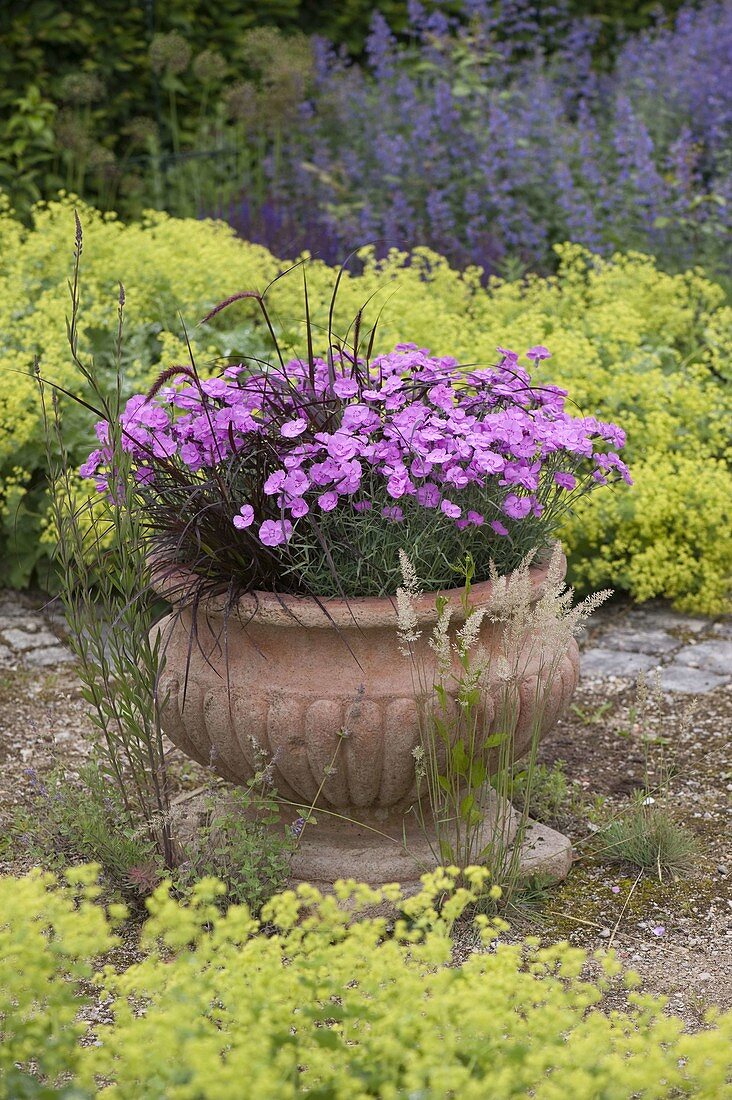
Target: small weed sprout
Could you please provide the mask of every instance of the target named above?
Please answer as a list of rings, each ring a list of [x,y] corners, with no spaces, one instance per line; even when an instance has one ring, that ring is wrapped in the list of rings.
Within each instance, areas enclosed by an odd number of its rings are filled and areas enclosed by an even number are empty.
[[[534,770],[528,799],[527,795],[527,772],[522,766],[514,770],[511,781],[511,797],[515,805],[522,810],[525,808],[530,817],[545,823],[558,823],[568,813],[572,798],[570,787],[565,772],[565,765],[563,761],[558,761],[553,765],[537,764]]]
[[[164,868],[160,854],[145,828],[136,828],[125,822],[125,812],[118,788],[98,762],[89,762],[80,769],[78,776],[70,777],[59,767],[41,780],[33,771],[31,777],[32,807],[18,807],[11,820],[10,833],[15,849],[34,863],[56,869],[92,860],[102,868],[107,885],[129,897],[149,893],[162,880]]]
[[[201,879],[215,876],[226,884],[225,904],[246,905],[252,913],[258,914],[264,904],[278,891],[284,888],[288,877],[290,853],[295,840],[294,835],[280,828],[279,806],[275,796],[253,787],[230,790],[223,799],[219,790],[213,791],[204,799],[204,819],[189,842],[183,844],[183,857],[174,879],[175,885],[187,895]]]

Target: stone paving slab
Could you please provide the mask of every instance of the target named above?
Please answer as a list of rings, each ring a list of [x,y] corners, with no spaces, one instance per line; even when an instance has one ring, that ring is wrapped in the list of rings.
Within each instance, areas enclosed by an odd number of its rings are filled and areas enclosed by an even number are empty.
[[[679,614],[659,604],[640,607],[602,610],[591,623],[580,644],[582,650],[581,675],[589,679],[630,679],[659,669],[661,688],[664,692],[702,694],[732,685],[732,618],[724,617],[717,620]]]
[[[659,656],[679,649],[682,643],[678,638],[664,630],[658,629],[628,629],[620,627],[615,630],[607,632],[603,637],[604,645],[614,650],[618,650]]]
[[[4,622],[9,619],[14,619],[30,617],[37,612],[31,603],[22,593],[10,592],[0,593],[0,622]]]
[[[586,678],[605,678],[611,676],[634,677],[651,669],[658,666],[659,662],[657,657],[642,652],[626,652],[616,649],[599,646],[586,649],[582,654],[580,667],[582,676]]]
[[[0,637],[5,644],[10,646],[14,650],[20,652],[58,645],[58,638],[47,630],[37,630],[31,631],[16,628],[4,629],[0,628]]]
[[[708,670],[722,676],[732,677],[732,641],[720,638],[708,641],[703,641],[695,645],[686,646],[676,653],[674,660],[680,664]]]
[[[663,668],[660,677],[661,689],[666,692],[691,693],[704,694],[729,683],[729,679],[704,669],[673,663]]]
[[[701,633],[708,630],[712,620],[697,616],[685,615],[667,608],[652,605],[632,608],[626,613],[625,620],[630,625],[670,631],[681,631],[687,633]]]
[[[45,614],[39,602],[22,593],[4,592],[0,594],[0,668],[49,668],[73,662],[73,656],[54,631],[57,624],[53,616]]]
[[[32,667],[45,668],[53,667],[62,664],[68,664],[73,663],[74,657],[70,650],[58,644],[33,650],[27,655],[26,663]]]

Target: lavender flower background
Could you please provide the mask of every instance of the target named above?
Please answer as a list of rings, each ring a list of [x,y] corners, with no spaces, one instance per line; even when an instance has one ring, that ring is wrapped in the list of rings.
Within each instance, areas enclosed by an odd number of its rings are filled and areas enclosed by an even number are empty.
[[[266,162],[267,196],[258,202],[248,190],[223,213],[242,235],[288,257],[306,248],[330,262],[340,261],[353,247],[375,242],[380,251],[426,245],[446,256],[456,267],[479,264],[487,274],[518,275],[526,270],[551,271],[554,243],[572,239],[602,253],[634,249],[652,253],[672,271],[702,262],[713,276],[730,276],[728,235],[732,195],[732,2],[725,0],[682,9],[673,25],[661,25],[625,41],[609,69],[592,53],[600,30],[597,20],[570,18],[560,7],[530,4],[524,0],[466,0],[467,23],[411,3],[408,37],[397,42],[380,13],[374,15],[365,64],[356,64],[324,42],[317,40],[315,89],[284,136],[281,150]]]

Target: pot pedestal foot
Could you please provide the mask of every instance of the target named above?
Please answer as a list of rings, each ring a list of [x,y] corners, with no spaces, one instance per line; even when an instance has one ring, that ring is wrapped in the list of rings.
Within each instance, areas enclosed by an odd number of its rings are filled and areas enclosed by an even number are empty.
[[[420,889],[420,877],[442,863],[436,838],[428,839],[421,827],[413,820],[408,824],[385,826],[382,830],[340,820],[332,823],[316,816],[318,824],[305,827],[292,859],[290,887],[306,881],[327,893],[337,879],[352,879],[377,887],[396,882],[402,886],[405,895],[412,895]],[[550,881],[558,882],[565,878],[572,864],[573,854],[569,838],[545,825],[530,819],[525,830],[520,851],[519,875],[526,878],[536,875]],[[504,821],[510,847],[516,843],[515,834],[518,815],[510,807],[510,816]]]
[[[292,856],[288,885],[292,888],[306,881],[326,894],[338,879],[351,879],[376,887],[399,882],[406,897],[420,891],[422,875],[449,861],[440,858],[436,835],[430,836],[413,814],[393,816],[382,822],[374,818],[365,824],[316,809],[313,814],[316,823],[304,826]],[[573,857],[571,842],[566,836],[547,826],[529,819],[520,848],[519,873],[521,877],[539,876],[545,880],[557,882],[565,878],[571,866]],[[201,826],[206,824],[214,843],[218,817],[240,812],[249,818],[251,811],[237,810],[225,796],[211,806],[210,798],[197,794],[183,796],[175,807],[174,826],[180,838],[190,843]],[[479,851],[498,836],[503,836],[504,861],[515,845],[519,816],[510,803],[498,800],[489,794],[484,802],[485,816],[482,833],[475,846]],[[276,826],[280,836],[293,820],[296,809],[282,807],[280,824]]]
[[[546,825],[529,819],[521,848],[520,869],[522,877],[538,875],[552,882],[560,882],[567,876],[573,861],[572,844],[568,837]]]

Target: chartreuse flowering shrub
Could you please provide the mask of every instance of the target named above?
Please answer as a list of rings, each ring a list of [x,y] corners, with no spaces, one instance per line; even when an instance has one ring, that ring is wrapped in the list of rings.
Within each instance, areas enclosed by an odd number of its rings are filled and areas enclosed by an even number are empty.
[[[89,1097],[224,1100],[236,1095],[278,1100],[308,1095],[339,1100],[403,1097],[484,1099],[533,1096],[540,1100],[620,1100],[692,1096],[699,1100],[717,1100],[732,1095],[732,1014],[711,1013],[706,1029],[685,1035],[682,1020],[664,1014],[665,1001],[630,992],[625,1011],[603,1011],[599,1002],[621,969],[612,952],[598,954],[598,980],[582,978],[587,955],[565,943],[542,948],[537,938],[492,949],[506,924],[480,915],[475,922],[484,945],[460,967],[450,966],[452,923],[484,889],[485,873],[480,867],[465,871],[466,886],[456,887],[456,867],[424,876],[420,895],[403,901],[397,885],[376,890],[351,882],[335,884],[335,897],[324,897],[307,884],[274,897],[265,908],[266,934],[244,906],[231,906],[223,916],[216,902],[223,888],[215,879],[201,881],[187,904],[174,900],[165,884],[149,900],[150,915],[141,935],[143,958],[120,969],[108,963],[97,978],[105,1001],[104,1022],[83,1023],[84,1011],[99,996],[78,983],[92,972],[90,960],[115,944],[111,920],[93,900],[92,869],[75,870],[73,878],[86,884],[77,903],[74,888],[53,886],[48,875],[2,880],[0,1032],[0,1095]],[[401,907],[403,915],[388,934],[385,918],[353,917],[337,898],[358,909],[386,900]],[[624,979],[631,990],[639,981],[631,973]],[[83,1033],[95,1042],[79,1045]]]
[[[96,884],[97,868],[79,867],[67,870],[63,889],[59,889],[54,875],[37,870],[23,878],[4,877],[0,881],[2,913],[0,917],[0,1096],[5,1100],[21,1096],[40,1097],[51,1093],[29,1075],[28,1066],[31,1062],[51,1081],[79,1064],[77,1041],[87,1028],[77,1018],[84,1001],[78,997],[78,982],[93,978],[95,956],[110,949],[116,941],[110,925],[124,914],[124,907],[112,907],[106,911],[96,901],[101,891]]]
[[[424,877],[422,893],[403,901],[397,885],[376,890],[351,882],[338,882],[331,898],[306,885],[277,895],[265,907],[266,935],[244,905],[234,905],[222,916],[217,902],[223,888],[214,878],[201,881],[186,904],[174,900],[166,883],[154,892],[141,938],[142,958],[122,969],[108,963],[95,978],[106,1006],[105,1022],[85,1023],[86,1008],[100,996],[88,986],[95,960],[119,942],[112,929],[122,914],[119,907],[106,912],[96,900],[95,868],[76,868],[65,887],[37,870],[26,878],[1,880],[0,1096],[5,1098],[54,1096],[223,1100],[236,1094],[275,1100],[307,1095],[355,1100],[371,1097],[536,1097],[540,1100],[690,1096],[702,1100],[730,1097],[732,1014],[711,1013],[707,1030],[685,1035],[683,1022],[664,1013],[665,1001],[631,992],[627,1011],[602,1012],[598,1003],[621,969],[613,954],[598,954],[597,981],[581,978],[587,956],[565,943],[543,948],[535,936],[515,945],[479,950],[460,967],[451,967],[451,925],[484,889],[484,870],[468,868],[465,887],[456,887],[457,868],[440,869]],[[402,907],[403,916],[388,935],[385,920],[354,916],[338,903],[347,900],[356,911],[384,900]],[[475,921],[485,949],[506,929],[504,922],[479,915]],[[633,989],[638,978],[627,974],[625,984]]]
[[[551,382],[568,390],[581,413],[621,424],[629,439],[623,456],[633,470],[635,486],[595,495],[561,533],[570,555],[571,579],[584,585],[621,587],[640,598],[667,596],[684,608],[713,612],[727,606],[732,549],[719,532],[729,527],[731,488],[729,419],[732,408],[728,351],[732,338],[732,312],[721,291],[697,271],[670,277],[645,256],[630,253],[601,261],[574,244],[560,247],[557,276],[482,285],[477,268],[458,274],[433,252],[393,253],[380,263],[364,252],[362,274],[342,278],[332,329],[344,335],[357,310],[375,293],[366,313],[373,319],[382,308],[375,354],[408,340],[465,364],[487,367],[496,362],[496,347],[550,346],[553,358],[532,375],[536,386]],[[224,225],[173,219],[159,213],[131,226],[81,207],[86,242],[82,268],[80,354],[94,353],[99,371],[112,371],[119,278],[125,285],[128,306],[122,381],[128,396],[147,387],[162,369],[188,360],[180,316],[187,323],[192,349],[201,368],[217,357],[267,354],[267,333],[252,304],[240,303],[205,326],[195,325],[219,300],[244,289],[263,290],[283,265],[262,248],[236,240]],[[5,384],[0,391],[0,554],[13,584],[26,583],[34,569],[44,570],[54,539],[47,526],[42,425],[32,367],[37,354],[43,376],[83,395],[83,387],[68,356],[65,325],[74,228],[70,201],[39,209],[30,231],[6,212],[0,218],[0,363]],[[268,300],[281,341],[303,356],[302,282],[295,272],[272,287]],[[307,267],[312,321],[326,331],[334,271],[316,260]],[[91,446],[91,417],[62,399],[65,438],[75,461],[82,462]]]

